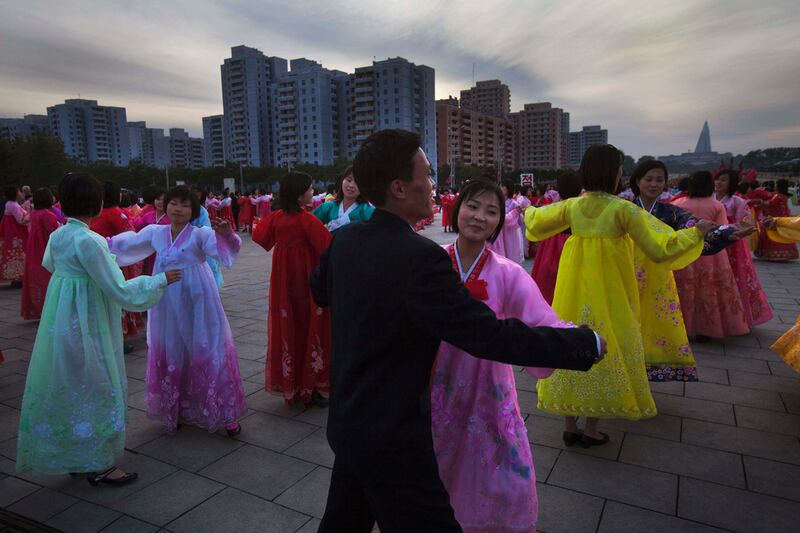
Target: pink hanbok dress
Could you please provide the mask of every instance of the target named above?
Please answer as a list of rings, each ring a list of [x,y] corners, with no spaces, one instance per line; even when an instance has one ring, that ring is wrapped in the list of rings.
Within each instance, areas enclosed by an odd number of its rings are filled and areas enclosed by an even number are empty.
[[[506,214],[502,230],[494,243],[490,245],[494,252],[515,262],[520,264],[523,260],[522,241],[523,237],[520,222],[521,214],[517,211],[518,203],[513,199],[507,199],[505,205]]]
[[[762,324],[772,319],[773,314],[756,272],[747,240],[741,239],[726,248],[728,256],[740,294],[741,299],[747,321],[750,326]],[[727,222],[733,224],[744,223],[753,224],[752,213],[745,199],[735,196],[725,196],[720,201],[725,207],[727,215]]]
[[[532,454],[518,401],[513,369],[510,365],[477,358],[443,341],[440,346],[432,376],[431,397],[432,432],[440,476],[449,494],[456,518],[465,532],[534,532],[538,510]],[[538,288],[529,275],[517,264],[486,248],[473,265],[466,271],[461,268],[455,245],[451,244],[444,247],[450,254],[456,270],[475,297],[483,300],[501,318],[516,317],[531,326],[566,326],[544,300]],[[554,370],[541,368],[526,368],[527,372],[539,378],[548,377]]]
[[[182,280],[166,287],[163,298],[148,312],[148,357],[146,377],[146,399],[148,416],[162,422],[170,432],[176,429],[178,423],[189,423],[212,431],[230,426],[246,411],[244,393],[238,365],[237,353],[229,324],[223,308],[213,274],[207,262],[210,256],[228,268],[233,265],[242,241],[232,230],[222,237],[209,228],[187,225],[173,242],[170,226],[150,225],[138,233],[126,232],[109,239],[109,246],[119,265],[134,264],[155,252],[154,274],[173,269],[182,269]]]

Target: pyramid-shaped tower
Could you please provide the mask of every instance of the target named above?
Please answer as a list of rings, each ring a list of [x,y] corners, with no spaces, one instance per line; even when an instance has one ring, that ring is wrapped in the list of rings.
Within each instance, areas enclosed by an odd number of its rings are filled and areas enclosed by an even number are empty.
[[[697,142],[696,147],[694,151],[696,153],[708,153],[712,152],[711,144],[710,139],[710,133],[708,123],[706,119],[700,135]]]

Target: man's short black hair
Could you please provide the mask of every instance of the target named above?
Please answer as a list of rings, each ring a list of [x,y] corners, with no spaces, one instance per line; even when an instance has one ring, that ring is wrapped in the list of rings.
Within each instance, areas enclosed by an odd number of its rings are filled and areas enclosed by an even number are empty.
[[[182,185],[171,188],[166,194],[164,200],[164,208],[165,212],[170,201],[174,199],[181,201],[189,201],[191,206],[191,220],[197,219],[200,215],[200,203],[194,191],[187,186]]]
[[[421,145],[421,139],[419,133],[398,129],[385,129],[373,133],[364,141],[355,158],[353,166],[353,174],[361,194],[375,206],[383,206],[386,202],[386,197],[390,183],[397,179],[408,182],[412,180],[414,158]]]
[[[63,213],[69,217],[94,217],[99,214],[103,206],[103,198],[104,192],[103,185],[91,175],[83,173],[69,173],[59,182],[58,193]]]

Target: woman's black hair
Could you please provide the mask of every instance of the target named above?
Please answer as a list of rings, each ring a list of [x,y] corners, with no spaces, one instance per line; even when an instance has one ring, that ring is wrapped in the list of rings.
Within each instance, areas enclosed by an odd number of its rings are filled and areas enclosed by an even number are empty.
[[[568,171],[557,177],[556,185],[556,189],[562,200],[566,200],[566,199],[579,196],[582,189],[582,183],[581,176],[576,172],[572,171]]]
[[[498,201],[500,218],[498,225],[487,240],[492,243],[497,239],[503,227],[505,216],[505,202],[502,191],[496,183],[487,180],[479,179],[475,179],[466,184],[462,188],[453,208],[451,223],[453,230],[457,233],[459,232],[458,223],[458,216],[462,204],[472,198],[484,193],[490,193],[495,195]]]
[[[744,195],[748,193],[750,189],[750,184],[747,182],[743,181],[738,184],[737,188],[737,192],[740,194]]]
[[[45,210],[51,208],[53,204],[53,196],[50,190],[46,188],[38,188],[34,193],[32,197],[33,207],[36,210]]]
[[[722,176],[727,175],[729,180],[726,195],[733,196],[737,192],[740,179],[740,175],[738,171],[734,169],[724,169],[719,172],[714,180],[718,179]]]
[[[109,180],[103,183],[104,190],[103,199],[103,207],[108,208],[118,206],[120,201],[120,189],[119,185],[115,182]]]
[[[94,217],[99,214],[103,206],[104,189],[102,184],[91,175],[83,173],[68,173],[61,180],[58,187],[58,193],[63,213],[69,217]]]
[[[16,201],[18,197],[19,190],[19,186],[13,185],[11,186],[6,186],[4,189],[4,196],[7,201]]]
[[[618,186],[618,174],[624,158],[624,153],[611,144],[598,144],[588,148],[584,154],[580,165],[579,172],[582,178],[584,188],[588,191],[600,191],[614,194]]]
[[[525,184],[520,187],[520,194],[526,197],[530,197],[532,193],[533,187],[529,184]]]
[[[155,201],[165,193],[162,188],[155,185],[151,185],[146,187],[142,191],[142,198],[145,204],[149,205],[153,205]]]
[[[164,209],[166,213],[167,206],[172,200],[185,201],[189,201],[191,206],[191,220],[194,220],[200,216],[200,203],[197,197],[196,192],[189,187],[184,185],[180,185],[172,188],[165,194],[164,203]]]
[[[338,178],[335,186],[335,190],[337,198],[337,201],[341,202],[344,198],[342,187],[343,187],[343,182],[348,176],[353,177],[353,169],[352,164],[345,169],[342,175]],[[361,194],[359,188],[359,195],[356,199],[356,203],[360,204],[362,203],[366,203],[367,199]]]
[[[690,198],[701,198],[710,197],[714,191],[714,180],[711,173],[707,171],[695,171],[690,177],[688,194]]]
[[[632,174],[630,180],[629,185],[636,197],[640,195],[640,190],[637,183],[650,171],[656,169],[660,169],[663,171],[665,179],[665,188],[669,177],[668,171],[666,166],[663,162],[656,160],[647,160],[637,165]]]
[[[303,210],[298,202],[298,198],[304,194],[311,185],[312,179],[310,175],[302,172],[290,172],[281,178],[280,183],[280,206],[283,211],[287,213],[297,213]]]
[[[507,193],[507,198],[513,198],[514,194],[514,182],[510,179],[505,178],[500,181],[500,186],[505,188]]]
[[[789,192],[789,183],[787,179],[782,179],[776,180],[776,192],[784,195],[788,196]]]
[[[678,190],[684,192],[688,192],[690,180],[690,176],[687,176],[680,178],[677,185]]]

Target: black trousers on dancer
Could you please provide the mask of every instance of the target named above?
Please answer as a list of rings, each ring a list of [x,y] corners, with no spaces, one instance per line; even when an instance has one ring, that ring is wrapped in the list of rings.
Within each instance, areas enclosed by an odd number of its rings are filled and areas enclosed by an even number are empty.
[[[439,477],[432,442],[427,445],[422,445],[379,453],[367,450],[360,453],[342,453],[336,455],[325,514],[319,529],[319,533],[369,533],[376,521],[382,533],[400,533],[421,532],[454,533],[462,531],[455,517],[446,491]]]

